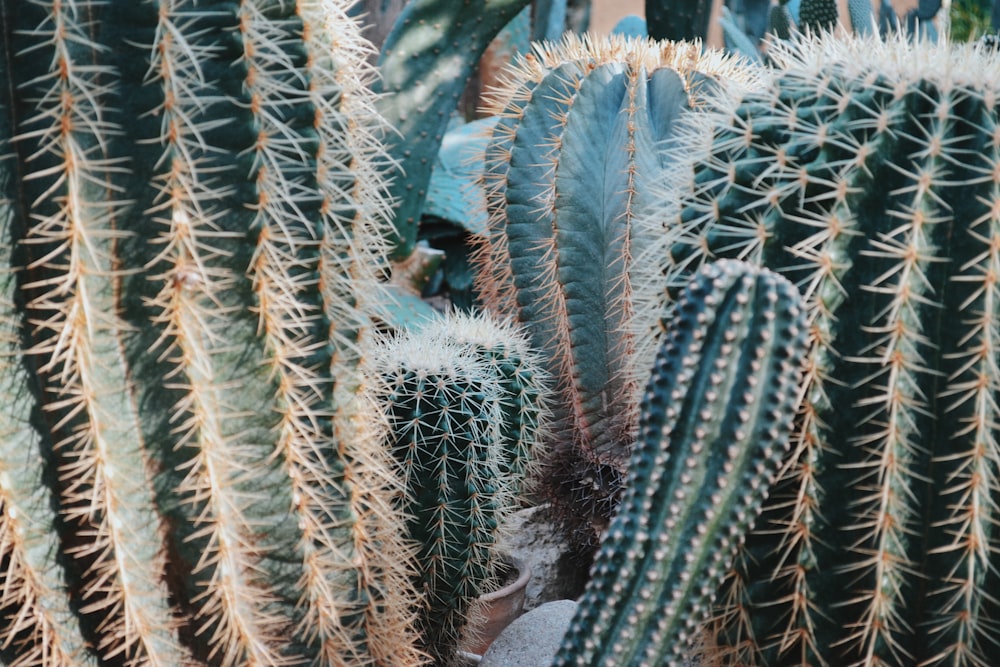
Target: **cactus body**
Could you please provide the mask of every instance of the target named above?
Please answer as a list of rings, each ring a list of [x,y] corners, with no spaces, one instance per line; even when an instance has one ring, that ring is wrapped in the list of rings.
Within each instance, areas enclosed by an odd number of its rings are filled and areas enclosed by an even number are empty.
[[[826,31],[831,31],[837,26],[839,19],[839,12],[837,0],[802,0],[799,11],[799,25],[803,31],[818,33]]]
[[[739,76],[736,63],[716,53],[702,55],[698,44],[666,44],[616,37],[595,41],[568,36],[562,44],[538,48],[534,55],[520,59],[507,84],[494,93],[487,110],[499,117],[486,150],[484,180],[489,217],[487,232],[474,258],[479,267],[477,282],[487,308],[516,319],[526,327],[533,347],[541,351],[556,385],[553,432],[562,434],[553,446],[553,469],[562,477],[554,482],[580,498],[581,514],[599,516],[617,490],[617,469],[626,458],[634,433],[640,389],[631,369],[635,345],[631,333],[631,319],[655,320],[655,313],[632,302],[632,254],[649,243],[635,228],[632,220],[664,167],[663,149],[671,140],[677,118],[720,78]],[[609,483],[599,481],[607,473]]]
[[[379,59],[380,78],[374,87],[380,93],[379,110],[395,129],[386,133],[384,140],[395,162],[391,195],[395,201],[393,245],[393,255],[402,259],[410,255],[416,243],[417,229],[434,162],[450,119],[469,78],[484,52],[497,34],[528,5],[528,0],[490,0],[484,3],[462,2],[444,12],[439,0],[415,0],[406,4],[387,38]]]
[[[554,665],[679,665],[689,656],[712,607],[712,597],[730,564],[745,532],[752,523],[789,443],[805,349],[804,309],[795,287],[776,274],[735,261],[722,261],[701,271],[681,296],[659,352],[643,400],[638,442],[630,462],[627,490],[592,569],[592,576]]]
[[[458,641],[464,629],[475,629],[477,597],[490,591],[499,564],[498,543],[505,518],[513,511],[536,453],[535,448],[544,425],[543,376],[523,338],[512,329],[484,317],[449,315],[387,343],[377,356],[375,371],[381,379],[374,397],[386,413],[385,443],[397,460],[407,495],[400,510],[408,516],[408,534],[419,545],[416,587],[425,592],[425,606],[420,611],[418,624],[426,650],[439,665],[454,662]]]
[[[811,335],[807,378],[795,436],[795,458],[772,493],[723,594],[716,639],[736,652],[733,662],[767,665],[989,665],[997,642],[998,533],[997,361],[997,286],[1000,191],[1000,72],[996,59],[972,46],[822,39],[798,39],[774,51],[780,66],[765,87],[732,100],[728,111],[693,125],[682,152],[692,156],[692,170],[664,190],[660,209],[648,220],[666,235],[648,256],[673,286],[663,296],[669,300],[696,265],[711,258],[736,256],[770,267],[794,281],[806,297]]]
[[[706,39],[714,0],[682,0],[678,2],[667,0],[645,0],[645,14],[650,37],[659,40],[689,41]]]
[[[407,548],[391,506],[390,462],[355,426],[361,347],[368,321],[363,301],[373,294],[384,234],[368,221],[385,217],[385,189],[376,166],[385,157],[377,141],[365,44],[342,2],[92,2],[5,2],[2,7],[0,117],[5,349],[0,361],[5,391],[18,397],[5,406],[5,449],[0,485],[5,543],[0,651],[8,664],[308,664],[414,664],[420,661],[412,629]]]

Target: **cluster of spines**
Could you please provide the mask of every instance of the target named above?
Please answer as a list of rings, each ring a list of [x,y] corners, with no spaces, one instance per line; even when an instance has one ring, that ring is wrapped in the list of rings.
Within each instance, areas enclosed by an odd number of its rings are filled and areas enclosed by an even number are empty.
[[[776,487],[723,592],[715,634],[734,653],[733,660],[773,665],[826,664],[980,664],[987,660],[997,636],[995,536],[998,449],[996,439],[996,284],[1000,161],[995,60],[973,46],[911,44],[902,39],[839,40],[829,37],[797,39],[772,51],[779,66],[768,85],[735,101],[727,112],[694,124],[682,150],[705,161],[693,170],[693,181],[665,191],[655,223],[666,235],[650,253],[673,286],[661,294],[669,302],[695,266],[717,256],[738,256],[780,271],[798,284],[807,301],[811,344],[792,461]]]
[[[788,447],[805,349],[806,330],[801,298],[792,284],[774,273],[725,259],[701,270],[681,296],[668,327],[643,398],[638,440],[630,462],[625,494],[596,559],[586,591],[556,659],[555,665],[679,665],[695,653],[703,623],[711,616],[713,598],[748,527],[753,521]]]
[[[537,443],[545,426],[544,375],[521,335],[512,328],[486,317],[453,313],[387,342],[376,358],[374,371],[380,379],[372,398],[385,414],[384,441],[396,459],[407,496],[400,509],[408,518],[408,533],[418,546],[416,587],[426,593],[418,624],[424,639],[424,647],[438,665],[453,662],[462,633],[475,632],[477,597],[490,591],[499,566],[498,547],[505,520],[514,509],[537,454]]]
[[[390,503],[395,493],[387,459],[356,432],[351,418],[362,381],[357,369],[365,323],[361,291],[371,289],[384,243],[370,221],[385,214],[383,186],[368,70],[358,28],[338,2],[147,3],[32,2],[5,9],[3,70],[19,83],[17,98],[3,100],[5,203],[11,303],[27,310],[7,319],[27,354],[4,353],[4,373],[25,383],[18,395],[39,399],[40,407],[25,406],[9,442],[26,442],[29,420],[39,434],[33,453],[40,463],[23,472],[12,465],[17,455],[3,458],[8,474],[55,484],[58,514],[33,526],[56,530],[65,559],[32,566],[28,557],[40,551],[27,542],[24,557],[10,557],[3,601],[5,658],[22,665],[45,663],[61,646],[88,644],[102,660],[178,666],[201,660],[218,664],[416,664],[410,605],[409,554]],[[28,535],[14,520],[21,509],[44,508],[34,496],[4,497],[6,535]],[[52,620],[79,611],[82,635],[59,640]],[[67,648],[61,652],[87,661],[86,652]],[[44,592],[51,603],[21,601]],[[71,622],[60,623],[58,632],[73,633]],[[30,390],[35,369],[43,384]],[[73,598],[55,580],[67,579]],[[4,487],[24,490],[22,479]],[[66,566],[57,578],[46,570]]]

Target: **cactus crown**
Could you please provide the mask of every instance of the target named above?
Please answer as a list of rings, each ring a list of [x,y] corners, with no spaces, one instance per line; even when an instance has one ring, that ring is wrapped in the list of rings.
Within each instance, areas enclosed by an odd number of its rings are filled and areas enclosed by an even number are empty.
[[[676,153],[689,156],[688,169],[679,168],[645,221],[663,234],[646,258],[669,287],[647,296],[668,307],[694,267],[711,258],[738,257],[770,267],[796,283],[807,301],[810,348],[792,461],[769,498],[722,595],[716,639],[733,652],[732,661],[780,665],[819,664],[978,664],[988,662],[996,636],[998,483],[997,405],[998,291],[1000,220],[1000,60],[973,45],[800,36],[774,48],[778,66],[760,88],[717,101],[720,111],[694,117]]]

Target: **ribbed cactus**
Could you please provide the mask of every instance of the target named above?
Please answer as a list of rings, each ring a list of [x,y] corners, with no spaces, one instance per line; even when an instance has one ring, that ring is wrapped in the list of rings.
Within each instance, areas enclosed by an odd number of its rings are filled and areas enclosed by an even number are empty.
[[[145,665],[418,664],[409,578],[411,558],[391,503],[397,492],[388,458],[358,426],[359,357],[384,236],[370,221],[386,217],[384,195],[365,44],[340,1],[7,1],[0,3],[0,194],[4,420],[0,457],[1,661],[18,665]]]
[[[668,303],[698,264],[719,257],[738,257],[773,268],[796,283],[806,298],[811,339],[807,380],[796,427],[794,458],[770,497],[719,602],[717,641],[734,649],[733,662],[764,665],[978,665],[995,663],[1000,592],[998,389],[1000,235],[1000,63],[994,54],[968,46],[827,38],[796,40],[772,53],[779,66],[763,88],[732,99],[724,112],[694,118],[678,153],[690,156],[690,169],[679,169],[646,220],[664,239],[639,259],[673,285],[663,296]]]
[[[539,349],[557,388],[551,482],[562,487],[555,499],[570,497],[588,523],[583,534],[590,534],[589,518],[604,522],[619,484],[618,475],[634,436],[640,388],[631,365],[636,344],[631,335],[633,319],[656,322],[656,311],[632,301],[633,254],[650,243],[632,224],[666,163],[663,150],[673,139],[676,120],[722,79],[749,78],[736,62],[716,52],[702,54],[699,44],[657,42],[616,37],[594,40],[568,35],[562,43],[536,47],[535,53],[517,60],[505,86],[493,92],[486,111],[499,117],[486,150],[484,184],[489,215],[488,228],[475,255],[481,299],[489,309],[516,319],[527,328],[532,346]]]
[[[424,592],[418,623],[426,650],[437,664],[452,664],[463,629],[474,630],[477,597],[491,590],[500,565],[498,544],[506,517],[514,510],[533,461],[540,432],[544,427],[544,377],[525,341],[513,328],[484,317],[453,314],[388,341],[376,356],[374,371],[379,377],[374,400],[383,407],[387,421],[383,441],[397,460],[407,495],[400,508],[408,517],[408,534],[419,546],[415,586]]]
[[[554,665],[627,665],[632,667],[682,664],[694,654],[705,622],[711,616],[713,596],[756,514],[788,449],[806,346],[805,312],[798,290],[781,276],[740,262],[724,260],[702,269],[682,294],[667,329],[643,399],[638,440],[630,462],[625,494],[595,561],[590,580]]]

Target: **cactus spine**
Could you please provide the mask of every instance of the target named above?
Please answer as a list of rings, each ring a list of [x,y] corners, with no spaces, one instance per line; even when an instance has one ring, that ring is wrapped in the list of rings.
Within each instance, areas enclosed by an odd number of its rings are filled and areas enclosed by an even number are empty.
[[[536,453],[535,446],[544,423],[543,377],[523,338],[510,327],[482,317],[454,314],[388,342],[377,356],[375,369],[381,380],[374,397],[386,412],[386,445],[397,460],[408,496],[400,509],[408,518],[409,535],[419,545],[416,587],[426,593],[418,624],[426,650],[437,664],[452,664],[463,629],[475,631],[476,598],[491,590],[500,563],[497,547],[504,521],[515,506]]]
[[[795,287],[775,273],[733,261],[721,261],[700,271],[683,293],[670,320],[643,399],[638,440],[631,459],[625,495],[600,550],[586,590],[554,665],[678,665],[689,655],[712,608],[712,599],[748,527],[752,524],[788,446],[806,345],[803,303]]]
[[[377,141],[364,42],[341,1],[94,2],[4,2],[0,70],[6,83],[0,105],[4,265],[5,391],[20,398],[7,404],[4,447],[29,447],[4,456],[0,485],[5,556],[0,644],[4,660],[15,664],[291,664],[417,664],[410,611],[409,551],[397,536],[389,462],[354,425],[362,380],[357,366],[384,232],[368,222],[385,216],[384,188],[376,166],[385,157]]]
[[[534,54],[521,58],[509,72],[508,82],[493,93],[486,110],[499,118],[486,149],[484,184],[489,215],[487,230],[475,255],[479,291],[487,308],[515,319],[526,327],[532,346],[542,351],[556,388],[553,433],[561,434],[552,447],[554,498],[579,497],[579,506],[567,509],[585,519],[582,536],[593,535],[589,520],[604,522],[619,485],[618,476],[634,434],[640,388],[631,366],[636,343],[631,336],[633,318],[653,324],[656,314],[633,301],[632,254],[649,243],[632,222],[665,164],[662,149],[672,138],[677,116],[700,101],[705,90],[724,78],[748,78],[735,62],[717,53],[702,54],[698,44],[664,43],[615,37],[599,40],[567,36],[562,43],[537,47]]]
[[[695,119],[679,151],[691,156],[691,169],[662,191],[661,208],[647,221],[664,232],[663,242],[650,249],[649,260],[672,286],[662,296],[668,303],[695,266],[711,258],[737,256],[769,267],[794,280],[807,300],[811,342],[804,399],[796,427],[794,462],[773,491],[724,593],[717,639],[734,650],[733,662],[770,665],[974,665],[990,663],[996,644],[998,519],[997,366],[998,269],[1000,264],[1000,115],[997,107],[1000,66],[988,52],[966,45],[823,38],[800,38],[774,50],[779,66],[764,87],[733,98],[724,112]]]

